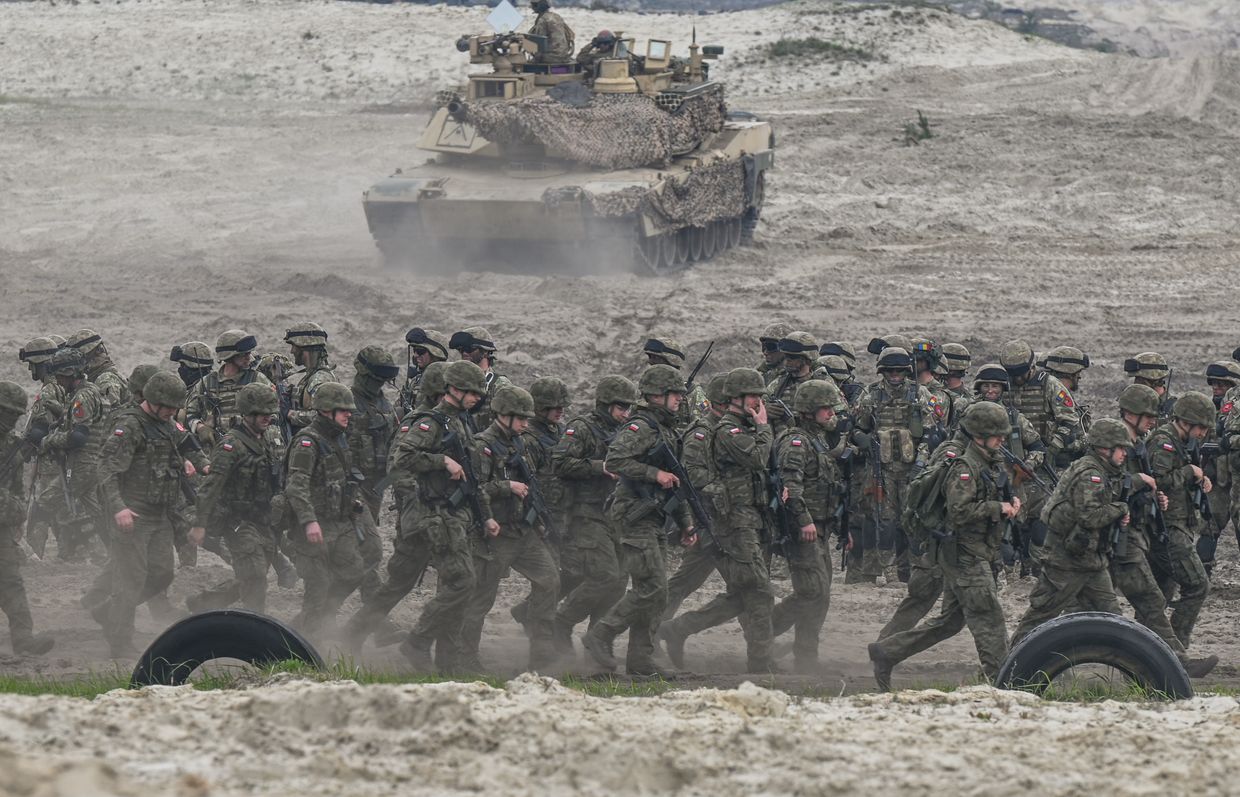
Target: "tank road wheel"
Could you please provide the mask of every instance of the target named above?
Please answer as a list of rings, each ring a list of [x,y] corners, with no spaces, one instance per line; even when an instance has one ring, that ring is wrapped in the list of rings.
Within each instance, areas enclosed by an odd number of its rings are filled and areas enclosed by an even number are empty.
[[[759,173],[756,178],[750,205],[742,216],[741,242],[747,245],[753,243],[753,236],[757,226],[764,200],[765,188],[765,173]]]
[[[700,227],[688,227],[689,249],[689,254],[691,262],[697,262],[704,259],[704,229]]]
[[[742,237],[743,222],[738,216],[730,219],[726,220],[727,244],[727,248],[732,249],[740,245]]]
[[[661,236],[641,236],[635,246],[635,253],[638,266],[654,273],[659,273],[659,260],[661,248]]]
[[[703,259],[711,260],[719,249],[719,226],[717,221],[711,221],[703,230]]]
[[[665,233],[658,236],[659,245],[658,258],[658,269],[660,273],[668,272],[675,268],[677,260],[677,236],[673,233]]]
[[[672,233],[676,240],[676,251],[675,264],[679,266],[689,261],[690,250],[689,233],[689,228],[682,228]]]

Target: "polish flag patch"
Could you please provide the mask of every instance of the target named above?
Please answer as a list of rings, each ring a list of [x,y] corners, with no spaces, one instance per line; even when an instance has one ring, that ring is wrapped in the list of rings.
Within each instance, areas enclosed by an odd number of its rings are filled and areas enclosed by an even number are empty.
[[[703,433],[699,432],[694,432],[694,438],[700,441],[705,439],[705,435]]]
[[[302,448],[303,447],[310,447],[313,445],[311,440],[302,440],[300,444]]]
[[[791,445],[795,447],[800,447],[803,445],[801,440],[799,439],[794,439],[791,441]]]
[[[483,451],[486,456],[492,456],[492,450],[488,447],[484,447]]]
[[[428,424],[424,423],[419,423],[419,429],[423,431],[428,431],[430,430],[430,426]]]
[[[174,424],[178,431],[182,432],[186,431],[185,427],[178,421],[174,421]]]
[[[1164,443],[1162,446],[1164,450],[1174,452],[1175,448],[1172,444],[1168,443]]]
[[[407,433],[410,427],[407,425],[402,425],[400,429],[401,434],[402,433]]]
[[[570,428],[568,428],[564,433],[568,436],[573,436],[574,434],[574,429]]]
[[[1089,478],[1092,483],[1098,484],[1102,482],[1102,478],[1096,475]]]
[[[1232,411],[1234,404],[1233,402],[1226,402],[1221,408],[1221,412],[1225,413],[1229,413]]]
[[[631,431],[635,431],[633,432],[639,431],[640,427],[636,424],[631,424],[626,428]]]
[[[729,434],[735,435],[740,433],[741,431],[742,430],[738,427],[734,427],[729,430]]]
[[[971,475],[968,473],[960,473],[960,481],[968,481],[971,479]]]
[[[949,459],[955,459],[958,455],[954,452],[949,451],[944,455]]]
[[[230,451],[234,450],[233,444],[228,443],[222,443],[222,447],[224,451]]]
[[[125,432],[122,428],[118,428],[114,430],[114,436],[123,437]]]

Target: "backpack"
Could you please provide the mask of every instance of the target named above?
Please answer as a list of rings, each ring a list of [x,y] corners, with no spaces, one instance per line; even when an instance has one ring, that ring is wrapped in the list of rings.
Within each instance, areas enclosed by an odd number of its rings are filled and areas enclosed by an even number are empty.
[[[946,529],[947,520],[945,486],[950,468],[957,458],[945,456],[934,461],[910,482],[904,509],[901,516],[901,524],[911,542],[922,548],[932,539],[948,537]]]

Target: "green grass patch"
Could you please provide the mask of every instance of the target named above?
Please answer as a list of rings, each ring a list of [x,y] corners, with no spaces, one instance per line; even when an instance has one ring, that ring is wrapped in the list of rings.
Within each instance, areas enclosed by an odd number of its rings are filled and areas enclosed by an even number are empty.
[[[836,61],[849,61],[866,62],[873,61],[876,57],[873,52],[863,48],[814,37],[793,39],[781,39],[766,45],[765,55],[771,58],[813,58]]]

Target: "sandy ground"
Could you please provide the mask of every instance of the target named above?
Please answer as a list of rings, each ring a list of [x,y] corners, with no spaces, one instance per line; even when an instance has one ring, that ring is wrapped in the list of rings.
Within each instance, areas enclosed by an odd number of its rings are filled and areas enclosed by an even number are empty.
[[[775,319],[857,345],[888,331],[921,331],[969,346],[980,363],[1012,336],[1027,336],[1040,351],[1065,342],[1084,347],[1093,360],[1082,394],[1098,418],[1113,413],[1125,356],[1155,348],[1173,360],[1180,388],[1204,388],[1203,368],[1237,346],[1230,288],[1239,259],[1240,61],[1230,52],[1151,60],[1075,51],[939,12],[786,7],[692,18],[568,11],[580,40],[599,27],[698,38],[728,47],[716,74],[730,81],[733,105],[770,117],[780,138],[759,245],[671,278],[469,275],[438,277],[383,271],[368,235],[358,200],[371,181],[422,159],[412,147],[434,90],[459,80],[466,70],[451,41],[485,26],[477,9],[342,3],[152,1],[97,4],[0,3],[0,335],[0,377],[27,381],[15,351],[32,336],[89,326],[103,332],[124,371],[141,362],[163,362],[171,345],[242,325],[272,349],[295,319],[314,318],[327,326],[344,377],[356,350],[372,342],[400,349],[406,328],[487,325],[501,345],[502,369],[521,383],[545,373],[566,379],[583,408],[598,375],[640,371],[639,343],[653,332],[674,333],[695,353],[715,339],[714,370],[754,362],[756,332]],[[1040,780],[1031,758],[1003,759],[1012,789],[1067,793],[1094,788],[1100,762],[1132,791],[1165,789],[1164,777],[1217,785],[1222,760],[1198,757],[1202,740],[1232,733],[1234,701],[1203,700],[1169,710],[1108,706],[1027,708],[1024,700],[981,691],[943,698],[860,698],[789,706],[753,720],[713,707],[683,749],[717,750],[696,774],[673,765],[650,768],[648,790],[759,791],[749,766],[769,768],[781,728],[815,728],[802,738],[818,777],[843,770],[840,734],[864,727],[917,791],[935,776],[981,792],[985,780],[957,780],[1021,749],[1032,731],[1026,711],[1045,728],[1050,760],[1075,755],[1074,780]],[[201,771],[219,793],[280,787],[226,751],[246,739],[279,738],[290,760],[324,741],[301,728],[323,717],[257,709],[285,693],[212,695],[160,691],[93,702],[0,700],[0,736],[47,794],[54,764],[22,758],[40,746],[39,716],[55,729],[81,713],[91,733],[65,755],[92,756],[128,734],[127,712],[161,718],[145,739],[205,733],[238,780],[224,782],[173,752],[158,763],[125,744],[113,793]],[[526,711],[529,685],[514,693],[463,687],[395,690],[349,702],[349,687],[315,687],[313,703],[339,722],[340,757],[305,757],[324,784],[387,777],[353,760],[368,742],[394,753],[447,742],[418,736],[427,720],[391,720],[405,734],[380,739],[352,712],[391,702],[392,717],[434,694],[451,717],[486,717],[458,735],[460,773],[499,735],[505,766],[486,778],[528,771],[565,789],[614,777],[596,766],[562,768],[554,750],[606,709],[579,695],[540,696],[577,720]],[[75,602],[96,568],[51,560],[29,562],[25,571],[37,624],[58,634],[59,646],[46,660],[0,658],[4,672],[58,676],[131,666],[109,660],[101,634]],[[817,677],[778,676],[775,686],[851,692],[871,687],[865,649],[901,597],[901,589],[836,584]],[[1230,534],[1193,646],[1225,660],[1208,683],[1240,684],[1240,564]],[[733,687],[744,681],[741,632],[730,625],[689,642],[690,685]],[[759,47],[783,36],[816,35],[870,48],[880,57],[870,64],[763,61]],[[976,659],[967,633],[898,669],[897,685],[955,682],[971,679]],[[525,642],[505,611],[526,589],[515,577],[506,583],[483,644],[483,658],[501,675],[518,673]],[[749,697],[702,691],[653,701],[659,716],[675,717]],[[390,774],[442,794],[480,784],[444,782],[415,755],[402,757]],[[175,601],[227,575],[222,562],[206,553],[198,567],[178,571]],[[919,772],[920,738],[949,732],[958,756]],[[900,132],[920,108],[937,135],[919,147],[903,147]],[[190,707],[242,723],[220,734],[178,709]],[[407,624],[434,587],[433,575],[393,616]],[[1003,600],[1014,625],[1032,583],[1010,585]],[[299,594],[272,586],[274,615],[294,615]],[[367,648],[367,664],[399,669],[399,655]],[[162,627],[138,612],[144,640]],[[1151,729],[1171,720],[1184,726],[1173,735]],[[814,790],[792,779],[772,791]],[[655,734],[649,750],[672,744]]]

